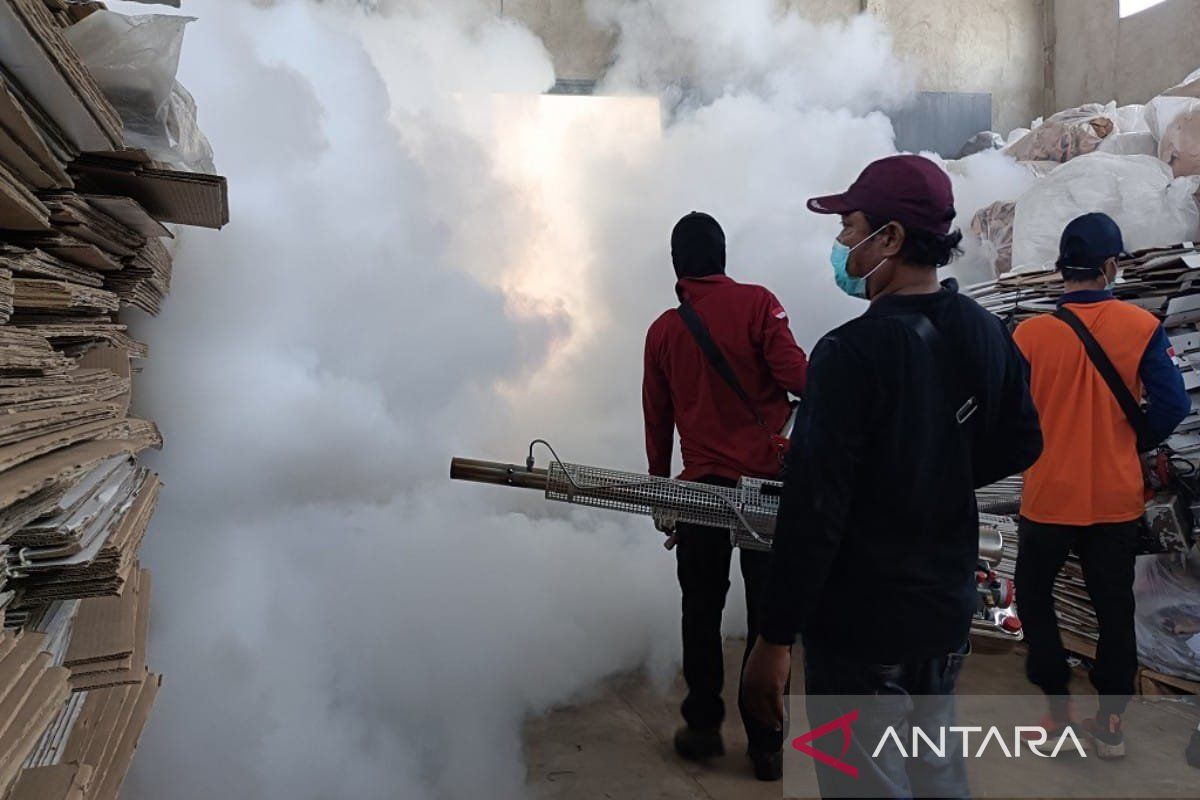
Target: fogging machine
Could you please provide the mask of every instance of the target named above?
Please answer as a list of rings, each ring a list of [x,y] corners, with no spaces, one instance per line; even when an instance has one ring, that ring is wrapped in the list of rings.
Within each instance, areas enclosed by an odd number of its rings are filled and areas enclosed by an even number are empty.
[[[450,479],[483,483],[541,491],[548,500],[651,516],[660,521],[681,522],[729,530],[732,544],[746,549],[770,551],[783,483],[773,480],[743,477],[732,488],[564,462],[555,455],[547,468],[535,466],[531,447],[530,455],[524,465],[464,458],[451,459]],[[1003,535],[994,526],[980,525],[978,581],[979,607],[972,623],[972,633],[1012,641],[1023,639],[1020,623],[1014,611],[1012,584],[992,570],[1003,559]]]

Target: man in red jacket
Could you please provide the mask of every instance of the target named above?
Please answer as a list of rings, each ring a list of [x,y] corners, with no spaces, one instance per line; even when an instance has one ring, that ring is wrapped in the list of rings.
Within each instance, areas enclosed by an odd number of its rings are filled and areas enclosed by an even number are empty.
[[[780,472],[780,457],[772,436],[784,426],[790,413],[789,393],[802,394],[808,361],[788,327],[787,314],[773,294],[763,287],[735,282],[725,274],[725,237],[719,224],[709,215],[694,211],[677,222],[671,237],[672,260],[678,280],[675,290],[682,304],[690,305],[729,365],[744,393],[744,399],[712,365],[677,308],[664,312],[648,329],[644,360],[643,403],[649,473],[664,477],[670,474],[675,427],[679,430],[684,468],[680,478],[732,487],[741,476],[775,478]],[[724,753],[720,727],[724,717],[721,618],[728,589],[732,547],[728,530],[679,523],[674,532],[678,577],[682,592],[683,673],[689,690],[681,710],[687,724],[675,733],[675,750],[686,759],[702,760]],[[742,550],[740,557],[748,610],[746,654],[751,651],[760,629],[764,590],[769,573],[769,553]],[[781,733],[755,722],[739,704],[757,777],[777,781],[781,771]]]

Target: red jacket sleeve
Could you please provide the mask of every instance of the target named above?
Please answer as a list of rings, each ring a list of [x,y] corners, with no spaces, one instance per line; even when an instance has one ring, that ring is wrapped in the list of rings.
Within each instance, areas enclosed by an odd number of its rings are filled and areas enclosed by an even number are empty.
[[[659,363],[656,326],[651,326],[646,338],[642,395],[648,468],[651,475],[666,477],[670,475],[674,435],[674,415],[668,380]]]
[[[769,369],[776,382],[793,395],[801,396],[805,390],[808,368],[808,360],[804,351],[796,342],[790,329],[786,312],[775,296],[767,291],[762,323],[763,353]]]

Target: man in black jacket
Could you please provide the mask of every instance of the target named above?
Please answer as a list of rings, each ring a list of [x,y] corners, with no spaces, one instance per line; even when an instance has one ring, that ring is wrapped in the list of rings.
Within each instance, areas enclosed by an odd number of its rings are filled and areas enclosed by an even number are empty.
[[[846,193],[809,200],[813,212],[842,215],[842,226],[831,259],[839,288],[872,304],[864,314],[824,336],[812,353],[808,392],[794,435],[774,544],[773,571],[764,631],[747,665],[743,686],[747,705],[766,719],[781,719],[782,693],[790,666],[787,649],[798,632],[804,644],[807,695],[812,696],[874,694],[951,695],[968,645],[969,622],[977,604],[974,574],[978,555],[978,516],[973,489],[1028,468],[1041,452],[1042,439],[1022,360],[1002,322],[959,293],[953,280],[940,285],[935,272],[955,255],[962,235],[949,229],[955,213],[949,177],[931,160],[904,154],[871,163]],[[964,763],[955,754],[908,774],[906,763],[868,758],[858,753],[860,775],[856,781],[835,770],[818,769],[822,793],[864,796],[963,796],[968,792]],[[861,719],[863,725],[903,724],[907,718]],[[853,748],[874,740],[857,735]]]

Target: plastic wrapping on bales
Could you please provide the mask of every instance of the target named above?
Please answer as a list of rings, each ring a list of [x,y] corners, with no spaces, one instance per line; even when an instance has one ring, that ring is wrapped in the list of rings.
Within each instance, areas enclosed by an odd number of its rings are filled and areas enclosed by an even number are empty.
[[[1196,239],[1199,233],[1200,215],[1194,195],[1200,185],[1200,177],[1175,178],[1167,165],[1153,156],[1122,156],[1096,152],[1071,160],[1040,180],[1017,200],[1013,237],[1013,265],[1019,267],[1052,263],[1056,256],[1060,235],[1067,222],[1085,212],[1100,211],[1110,214],[1121,227],[1127,248],[1132,249]]]
[[[1160,159],[1169,165],[1176,177],[1196,175],[1200,175],[1200,103],[1197,108],[1179,115],[1167,128],[1158,147],[1157,154]]]
[[[1140,663],[1150,669],[1195,680],[1200,680],[1200,555],[1193,555],[1189,562],[1181,562],[1177,555],[1158,555],[1138,558],[1134,590],[1136,602],[1135,621]]]
[[[1090,104],[1062,111],[1051,116],[1020,139],[1005,148],[1005,153],[1019,160],[1045,160],[1065,162],[1078,156],[1095,151],[1102,140],[1110,134],[1116,127],[1111,115],[1115,113],[1116,108],[1095,104]]]

